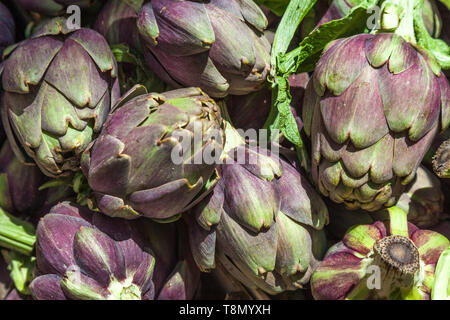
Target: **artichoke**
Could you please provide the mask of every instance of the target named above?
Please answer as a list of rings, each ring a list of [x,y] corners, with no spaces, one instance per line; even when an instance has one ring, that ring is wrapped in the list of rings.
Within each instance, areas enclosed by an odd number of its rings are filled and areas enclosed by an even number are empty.
[[[396,205],[398,207],[407,212],[409,221],[420,228],[428,228],[438,223],[440,216],[444,210],[444,195],[441,188],[441,184],[438,178],[434,176],[431,172],[421,165],[417,171],[416,179],[400,197]]]
[[[47,179],[36,166],[29,166],[22,164],[14,154],[7,140],[0,149],[0,207],[11,213],[24,215],[28,215],[44,205],[46,195],[48,191],[38,191],[39,187],[45,183]]]
[[[370,211],[375,211],[394,204],[407,185],[413,181],[417,169],[438,131],[446,128],[450,120],[449,88],[447,79],[431,58],[395,34],[380,33],[375,35],[361,34],[332,42],[326,48],[306,89],[303,110],[304,131],[312,138],[312,177],[322,194],[339,203],[343,203],[350,209],[360,208]]]
[[[260,289],[270,294],[275,294],[288,290],[294,290],[302,287],[308,282],[312,272],[326,249],[326,240],[322,229],[328,219],[328,211],[320,197],[301,174],[294,168],[268,151],[241,145],[233,148],[227,153],[229,157],[225,163],[218,168],[221,178],[211,194],[192,209],[191,213],[187,216],[189,227],[189,240],[194,258],[201,271],[210,271],[217,266],[226,270],[234,277],[249,288]],[[239,155],[246,156],[240,160]]]
[[[94,6],[98,6],[103,0],[15,0],[16,3],[24,9],[35,12],[50,16],[58,16],[66,14],[66,8],[71,5],[75,5],[83,9],[88,9]]]
[[[348,230],[342,241],[331,247],[311,278],[311,287],[314,298],[320,300],[334,300],[341,299],[358,300],[362,299],[417,300],[429,300],[433,289],[435,267],[442,252],[450,247],[450,241],[442,235],[433,231],[419,229],[409,222],[405,232],[398,232],[391,219],[390,229],[379,221],[369,225],[357,225]],[[403,211],[397,208],[389,209]]]
[[[25,161],[24,152],[33,159],[44,174],[50,177],[66,176],[79,169],[79,157],[100,130],[113,104],[120,95],[116,72],[116,61],[104,38],[96,32],[90,29],[68,30],[64,18],[53,18],[30,38],[18,44],[9,54],[0,73],[4,94],[2,106],[2,121],[12,148],[21,161]]]
[[[214,101],[197,88],[180,89],[159,94],[139,94],[146,93],[142,86],[137,86],[124,95],[108,118],[99,137],[82,155],[82,169],[92,190],[98,207],[104,214],[114,217],[133,219],[142,216],[159,220],[175,219],[201,197],[217,179],[215,172],[216,158],[221,156],[223,142],[220,111]]]
[[[93,27],[98,32],[103,35],[110,45],[124,43],[128,44],[132,49],[141,50],[140,38],[138,30],[136,26],[137,22],[137,11],[125,1],[121,0],[108,0],[102,8],[97,18]]]
[[[162,256],[157,255],[164,249],[176,252],[177,240],[174,225],[156,225],[148,220],[139,228],[135,222],[112,218],[93,213],[85,208],[74,205],[68,202],[63,202],[53,208],[39,222],[37,230],[37,275],[30,285],[31,294],[35,300],[62,300],[71,299],[94,300],[135,300],[164,299],[191,299],[196,290],[199,274],[197,268],[192,268],[188,257],[180,255],[174,265],[171,252],[162,252]],[[146,239],[144,234],[153,240]],[[174,245],[166,248],[166,244]]]
[[[163,80],[176,87],[200,87],[208,94],[213,97],[223,97],[228,94],[243,95],[260,89],[264,83],[270,67],[270,44],[264,36],[263,32],[267,25],[267,19],[259,7],[251,0],[230,0],[226,1],[218,0],[205,1],[181,0],[154,0],[143,5],[138,14],[137,26],[142,39],[142,45],[147,63],[152,70]]]
[[[2,30],[0,34],[0,61],[2,61],[2,54],[4,49],[15,42],[15,23],[13,18],[7,7],[2,3],[0,1],[0,30]]]

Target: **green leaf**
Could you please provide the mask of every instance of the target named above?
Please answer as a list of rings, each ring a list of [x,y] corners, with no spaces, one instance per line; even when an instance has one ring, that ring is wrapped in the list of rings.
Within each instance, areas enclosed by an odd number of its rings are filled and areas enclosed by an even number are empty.
[[[8,269],[10,272],[10,276],[13,281],[15,286],[19,293],[23,294],[28,295],[30,294],[29,285],[33,279],[34,271],[36,267],[36,258],[31,256],[27,256],[11,251],[2,250],[2,254],[8,265]]]
[[[137,12],[139,11],[142,6],[144,2],[144,0],[121,0],[123,1],[131,7]]]
[[[71,184],[71,179],[69,176],[68,178],[64,177],[65,178],[55,179],[51,180],[41,185],[38,189],[40,191],[51,188],[59,187],[64,186],[70,186]]]
[[[441,68],[446,70],[450,68],[450,48],[444,41],[439,39],[435,39],[429,34],[427,30],[423,19],[422,10],[422,6],[419,6],[414,12],[414,28],[416,40],[418,45],[423,48],[427,51],[432,54],[439,64]],[[437,70],[432,70],[436,73]]]
[[[284,68],[286,72],[297,73],[308,71],[312,71],[320,57],[322,51],[328,43],[339,38],[347,37],[364,32],[367,28],[366,23],[371,14],[368,10],[378,2],[377,0],[368,0],[360,2],[362,3],[355,7],[344,17],[338,20],[334,20],[322,25],[314,31],[300,43],[299,47],[286,54],[279,63],[284,63]]]
[[[142,55],[128,46],[127,44],[122,43],[111,45],[111,49],[119,65],[119,78],[121,86],[121,92],[125,93],[137,84],[141,84],[145,86],[148,92],[162,92],[166,90],[166,85],[153,73],[149,70],[145,63]],[[133,66],[130,68],[126,68],[126,64]]]
[[[34,226],[30,223],[20,219],[12,215],[0,208],[0,246],[27,255],[31,255],[36,241],[35,232]]]
[[[444,4],[447,8],[449,11],[450,9],[450,0],[440,0],[440,2]]]
[[[392,207],[386,209],[389,213],[390,230],[390,234],[393,235],[398,235],[406,237],[409,237],[408,230],[407,212],[396,206]]]
[[[272,58],[271,62],[273,70],[278,73],[279,69],[277,64],[277,60],[279,56],[285,54],[297,29],[299,25],[303,19],[314,5],[317,0],[292,0],[283,16],[277,29],[272,47]]]
[[[279,138],[280,134],[280,130],[287,139],[300,149],[298,151],[301,156],[302,165],[308,173],[309,169],[307,162],[308,157],[303,147],[304,145],[295,118],[292,113],[290,106],[292,98],[288,78],[290,73],[286,72],[284,64],[280,63],[280,57],[284,56],[297,30],[298,26],[314,5],[317,0],[291,0],[282,18],[274,38],[274,42],[272,48],[272,56],[271,60],[272,70],[271,74],[273,83],[272,106],[271,111],[264,127],[269,129],[269,139],[273,142]]]
[[[272,11],[275,15],[280,16],[282,16],[286,10],[286,9],[289,4],[290,0],[255,0],[255,2],[259,5],[263,5]]]

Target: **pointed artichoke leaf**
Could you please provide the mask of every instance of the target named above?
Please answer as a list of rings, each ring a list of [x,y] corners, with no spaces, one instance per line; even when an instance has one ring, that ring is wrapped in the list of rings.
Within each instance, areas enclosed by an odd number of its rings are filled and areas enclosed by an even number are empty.
[[[46,275],[38,276],[31,282],[30,287],[31,294],[34,300],[66,300],[66,298],[60,284],[62,279],[59,275],[51,274]]]
[[[227,214],[222,214],[221,222],[217,227],[217,238],[221,240],[217,242],[219,252],[219,250],[232,259],[238,261],[248,269],[253,275],[263,275],[274,270],[276,261],[276,254],[278,239],[277,225],[274,222],[267,230],[256,232],[247,229],[243,227]]]
[[[112,278],[119,280],[124,280],[126,277],[125,263],[123,254],[116,242],[99,230],[88,227],[81,227],[79,231],[76,233],[74,241],[74,257],[80,267],[82,272],[94,279],[105,287],[108,286]]]
[[[64,275],[61,283],[61,287],[65,294],[69,297],[73,299],[80,300],[107,300],[110,293],[95,280],[85,275],[79,271],[68,270]]]

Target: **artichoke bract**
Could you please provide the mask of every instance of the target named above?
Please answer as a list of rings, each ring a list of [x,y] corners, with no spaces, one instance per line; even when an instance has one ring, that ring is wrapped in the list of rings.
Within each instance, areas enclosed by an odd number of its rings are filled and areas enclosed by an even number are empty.
[[[270,44],[262,33],[267,26],[267,20],[261,9],[251,0],[216,0],[206,1],[154,0],[143,5],[138,14],[137,24],[142,40],[142,45],[147,63],[152,70],[163,80],[176,87],[199,87],[212,97],[223,97],[229,94],[242,95],[258,90],[264,83],[270,67]]]
[[[75,5],[83,9],[87,9],[101,2],[101,0],[15,0],[23,9],[39,13],[50,16],[58,16],[66,14],[66,8],[71,5]]]
[[[213,100],[197,88],[180,89],[163,93],[141,94],[146,92],[142,86],[138,86],[126,93],[108,117],[101,134],[82,156],[82,169],[94,194],[97,206],[106,215],[131,219],[142,216],[159,220],[175,219],[203,195],[209,184],[213,185],[217,178],[215,174],[215,166],[221,154],[224,141],[221,120],[220,110]]]
[[[2,61],[2,54],[4,49],[15,42],[15,23],[13,18],[7,7],[2,3],[0,1],[0,30],[2,30],[0,34],[0,61]]]
[[[18,214],[29,214],[38,209],[44,204],[47,191],[38,191],[39,187],[43,185],[48,180],[36,166],[28,166],[21,163],[12,150],[8,141],[5,141],[0,151],[0,207],[11,213]]]
[[[39,222],[37,230],[37,275],[30,285],[31,294],[35,300],[62,300],[71,299],[94,300],[138,300],[161,299],[192,299],[199,275],[198,270],[190,267],[188,261],[182,256],[180,261],[173,261],[172,257],[177,245],[176,233],[172,229],[173,225],[161,225],[148,221],[142,229],[138,228],[136,223],[120,219],[114,219],[90,211],[86,208],[77,206],[68,202],[63,202],[52,208]],[[159,262],[159,253],[166,248],[165,244],[173,245],[168,252],[163,253]],[[149,241],[146,237],[154,239]]]
[[[26,161],[25,154],[32,158],[44,174],[50,177],[66,176],[79,169],[79,159],[81,154],[100,131],[112,105],[120,96],[116,70],[116,61],[104,38],[97,32],[90,29],[68,30],[64,18],[55,18],[47,23],[30,38],[18,44],[9,54],[4,63],[4,68],[1,77],[4,92],[2,108],[2,121],[12,148],[21,161]]]
[[[228,161],[218,168],[221,178],[211,194],[192,209],[187,217],[189,226],[189,239],[194,259],[201,270],[207,272],[218,266],[225,268],[232,276],[249,288],[260,289],[270,294],[275,294],[288,290],[295,290],[307,284],[314,269],[326,250],[326,239],[322,229],[328,221],[328,211],[321,198],[298,171],[287,163],[269,152],[245,146],[230,150]],[[245,155],[246,162],[240,162],[238,154]]]
[[[116,44],[125,43],[136,49],[141,49],[139,34],[136,24],[137,24],[137,11],[125,1],[121,0],[108,0],[102,8],[97,18],[93,27],[98,32],[103,35],[110,45]]]
[[[417,169],[438,131],[446,128],[450,120],[449,88],[447,79],[436,63],[419,49],[412,46],[395,34],[380,33],[376,35],[360,34],[349,38],[339,39],[329,44],[324,51],[305,93],[303,112],[304,130],[312,139],[312,177],[323,195],[327,196],[335,202],[343,203],[350,209],[360,208],[370,211],[375,211],[394,204],[407,185],[413,180]]]
[[[327,300],[350,299],[359,300],[363,299],[416,300],[429,300],[433,289],[435,267],[442,252],[450,246],[450,242],[445,236],[433,231],[420,229],[408,222],[406,234],[395,234],[391,228],[387,228],[382,222],[378,221],[369,225],[358,225],[349,229],[342,241],[331,247],[311,278],[311,287],[314,298],[318,300]]]

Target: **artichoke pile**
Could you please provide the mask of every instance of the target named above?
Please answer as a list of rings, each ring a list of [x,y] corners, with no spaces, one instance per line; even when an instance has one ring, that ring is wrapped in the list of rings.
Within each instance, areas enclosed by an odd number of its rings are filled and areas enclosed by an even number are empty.
[[[0,300],[206,300],[210,299],[331,300],[438,300],[450,298],[450,183],[450,89],[446,75],[450,65],[450,47],[445,43],[447,7],[432,0],[411,0],[415,6],[403,6],[407,0],[338,0],[316,3],[309,0],[274,1],[234,0],[0,0]],[[381,8],[379,29],[368,31],[369,2]]]

